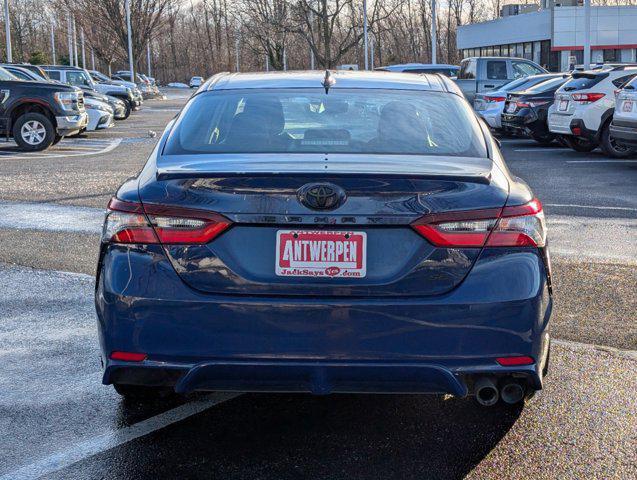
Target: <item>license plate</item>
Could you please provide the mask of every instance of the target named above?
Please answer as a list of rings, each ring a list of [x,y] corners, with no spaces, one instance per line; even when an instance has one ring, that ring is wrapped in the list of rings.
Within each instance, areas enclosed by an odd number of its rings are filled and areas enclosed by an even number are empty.
[[[279,276],[316,277],[342,278],[340,277],[361,278],[366,277],[366,233],[349,231],[315,231],[293,230],[277,230],[275,274]]]
[[[625,100],[623,103],[622,107],[622,111],[625,112],[632,112],[633,106],[633,102],[629,100]]]
[[[558,107],[558,111],[567,111],[568,109],[569,101],[567,100],[561,100],[559,103]]]
[[[516,108],[516,104],[514,103],[508,103],[506,110],[507,113],[511,113],[515,112]]]

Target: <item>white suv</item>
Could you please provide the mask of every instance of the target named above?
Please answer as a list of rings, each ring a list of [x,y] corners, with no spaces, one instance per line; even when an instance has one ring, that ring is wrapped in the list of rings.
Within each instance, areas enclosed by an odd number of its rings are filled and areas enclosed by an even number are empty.
[[[620,145],[633,149],[637,148],[637,76],[619,91],[616,97],[616,106],[612,122],[610,127],[611,137]]]
[[[560,134],[567,144],[576,151],[588,152],[599,146],[608,155],[614,157],[622,157],[632,154],[630,150],[623,146],[616,144],[610,135],[609,129],[615,106],[615,92],[637,75],[637,67],[631,66],[618,66],[613,68],[601,70],[574,72],[571,79],[564,84],[555,94],[555,101],[549,110],[548,121],[549,130],[554,133]]]

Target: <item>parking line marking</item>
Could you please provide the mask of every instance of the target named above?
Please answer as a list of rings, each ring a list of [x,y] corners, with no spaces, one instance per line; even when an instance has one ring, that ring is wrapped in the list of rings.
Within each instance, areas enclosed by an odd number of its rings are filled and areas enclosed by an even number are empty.
[[[536,148],[532,148],[514,149],[514,152],[547,152],[556,151],[564,152],[568,152],[572,151],[566,148],[552,148],[538,147]]]
[[[581,205],[577,204],[545,204],[545,206],[554,207],[569,207],[574,208],[593,209],[608,210],[631,211],[637,211],[637,208],[626,207],[604,206]]]
[[[566,161],[566,163],[637,163],[637,160],[612,160],[608,159],[610,160],[574,160]]]
[[[34,159],[59,158],[105,154],[115,149],[122,142],[122,138],[111,139],[100,144],[95,144],[95,148],[104,147],[98,150],[88,149],[88,152],[64,153],[65,150],[79,150],[90,146],[88,145],[85,146],[80,143],[67,143],[63,141],[51,150],[46,152],[4,152],[0,151],[0,159]]]
[[[202,412],[214,406],[237,397],[240,393],[217,393],[209,396],[205,399],[190,402],[127,427],[107,432],[80,442],[63,451],[58,452],[43,458],[31,464],[23,466],[11,472],[0,476],[0,480],[21,480],[36,479],[63,469],[85,459],[119,446]]]

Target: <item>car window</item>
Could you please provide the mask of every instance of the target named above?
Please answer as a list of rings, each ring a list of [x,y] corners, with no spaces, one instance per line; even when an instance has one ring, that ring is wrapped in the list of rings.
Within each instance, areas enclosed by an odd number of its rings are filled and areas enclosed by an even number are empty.
[[[508,78],[507,71],[506,61],[487,60],[486,64],[487,74],[487,79],[492,80],[505,80]]]
[[[30,76],[25,73],[21,71],[12,69],[10,72],[12,74],[16,77],[21,80],[26,80],[31,81],[33,80]]]
[[[18,80],[18,78],[10,72],[5,69],[1,67],[0,68],[0,80],[9,81],[13,81]]]
[[[627,75],[620,77],[619,77],[612,81],[613,85],[618,88],[622,88],[623,87],[631,81],[637,74],[637,73],[632,73],[634,74]]]
[[[528,62],[520,61],[516,61],[514,60],[511,62],[513,73],[514,78],[524,77],[532,75],[536,75],[546,73],[534,65]]]
[[[460,71],[458,75],[458,79],[476,79],[477,68],[476,67],[477,63],[475,59],[465,60],[462,62]]]
[[[565,83],[562,88],[565,91],[575,91],[580,90],[589,89],[601,82],[604,79],[608,77],[608,73],[590,74],[581,74],[575,73],[572,78]]]
[[[555,78],[549,79],[532,86],[526,89],[527,92],[538,93],[546,92],[557,88],[561,85],[566,82],[566,79],[561,77],[557,77]]]
[[[84,86],[91,87],[92,83],[89,77],[85,72],[79,71],[66,71],[66,80],[69,84],[77,86]]]
[[[47,70],[47,73],[50,79],[60,81],[61,79],[60,71],[52,70]]]
[[[359,153],[436,155],[482,157],[487,156],[480,128],[470,108],[458,96],[439,92],[417,92],[376,89],[346,89],[332,90],[327,96],[323,89],[251,90],[212,92],[195,96],[180,116],[165,148],[165,154],[220,153],[280,153],[284,152],[309,153]]]

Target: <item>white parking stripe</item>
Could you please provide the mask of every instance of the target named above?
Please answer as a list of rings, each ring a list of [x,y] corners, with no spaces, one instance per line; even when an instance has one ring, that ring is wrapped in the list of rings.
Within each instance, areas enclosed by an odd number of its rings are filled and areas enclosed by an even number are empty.
[[[554,148],[538,147],[536,148],[532,148],[514,149],[514,152],[567,152],[572,151],[566,148]]]
[[[18,152],[14,150],[6,151],[0,150],[0,159],[7,159],[11,160],[18,159],[30,159],[59,158],[105,154],[115,149],[121,142],[123,138],[103,140],[101,143],[85,144],[76,141],[63,139],[59,144],[44,152]],[[87,151],[79,151],[80,149],[84,150],[86,147]],[[94,145],[93,149],[89,148]],[[69,151],[72,153],[65,153]]]
[[[46,203],[25,203],[0,201],[0,209],[3,213],[0,217],[0,228],[11,229],[29,229],[33,230],[100,234],[104,217],[104,209],[62,205]]]
[[[566,163],[576,163],[580,164],[593,163],[637,163],[637,160],[624,160],[619,159],[615,160],[574,160],[566,161]]]
[[[60,470],[87,458],[129,442],[204,411],[213,406],[237,397],[238,393],[216,393],[203,400],[193,401],[130,426],[120,429],[107,432],[80,442],[67,449],[45,457],[31,464],[19,468],[0,477],[0,480],[23,480],[36,479]]]
[[[545,206],[552,207],[565,207],[587,209],[612,210],[621,211],[633,211],[637,212],[637,208],[626,207],[604,206],[581,205],[577,204],[544,204]]]

